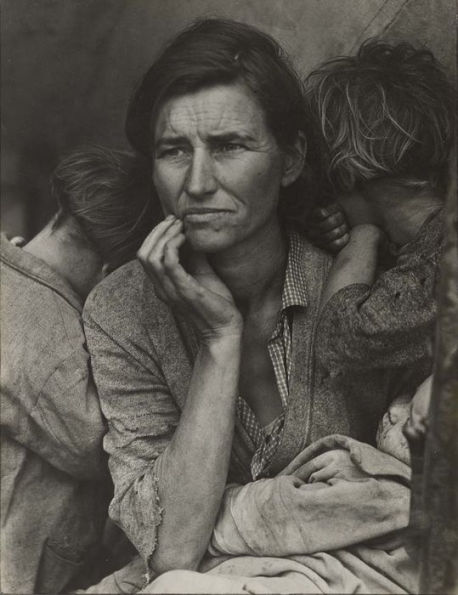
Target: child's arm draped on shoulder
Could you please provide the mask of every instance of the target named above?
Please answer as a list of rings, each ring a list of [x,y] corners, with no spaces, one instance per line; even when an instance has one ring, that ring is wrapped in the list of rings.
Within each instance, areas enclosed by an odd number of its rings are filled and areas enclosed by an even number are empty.
[[[337,257],[331,269],[322,299],[322,310],[318,329],[319,339],[317,343],[320,360],[328,365],[348,365],[356,368],[365,367],[399,367],[401,361],[403,365],[411,365],[432,358],[432,342],[437,306],[435,296],[435,287],[441,243],[433,231],[426,229],[420,232],[411,247],[402,251],[393,267],[376,275],[377,259],[380,245],[384,238],[384,232],[373,225],[364,210],[365,199],[354,195],[344,198],[341,202],[350,224],[354,225],[350,241]]]
[[[383,233],[380,228],[375,225],[375,219],[367,202],[362,196],[355,192],[339,199],[339,201],[352,228],[349,241],[336,257],[329,275],[322,299],[322,309],[332,296],[345,287],[356,284],[372,285],[375,279],[379,246],[383,238]]]

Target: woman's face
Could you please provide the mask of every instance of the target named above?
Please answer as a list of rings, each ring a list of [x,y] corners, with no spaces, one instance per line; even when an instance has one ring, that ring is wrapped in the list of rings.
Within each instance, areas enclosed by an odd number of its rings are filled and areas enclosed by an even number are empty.
[[[268,228],[276,220],[280,186],[288,181],[284,173],[285,159],[265,121],[263,109],[247,88],[240,84],[216,86],[171,99],[165,103],[159,113],[156,124],[154,142],[153,181],[165,213],[172,213],[183,220],[187,239],[194,249],[208,253],[217,252],[233,246]]]

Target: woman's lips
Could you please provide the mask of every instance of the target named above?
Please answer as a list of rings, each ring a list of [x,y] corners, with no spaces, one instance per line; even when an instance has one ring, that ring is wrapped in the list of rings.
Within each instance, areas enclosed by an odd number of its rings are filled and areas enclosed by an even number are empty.
[[[192,223],[204,222],[219,218],[228,214],[230,211],[226,209],[195,209],[187,211],[182,218],[187,222]]]

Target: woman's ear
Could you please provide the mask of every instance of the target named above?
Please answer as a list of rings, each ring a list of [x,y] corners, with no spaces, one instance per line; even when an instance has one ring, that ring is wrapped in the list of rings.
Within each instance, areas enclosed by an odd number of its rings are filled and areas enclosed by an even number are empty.
[[[294,144],[288,147],[284,151],[284,158],[283,173],[281,181],[282,187],[287,187],[297,180],[301,173],[304,167],[307,150],[307,144],[305,136],[302,132],[299,132]]]

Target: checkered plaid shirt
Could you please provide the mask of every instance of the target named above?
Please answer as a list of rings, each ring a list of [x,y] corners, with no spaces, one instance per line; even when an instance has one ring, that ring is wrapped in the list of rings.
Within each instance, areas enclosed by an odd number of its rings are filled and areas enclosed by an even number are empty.
[[[289,393],[289,383],[292,359],[291,354],[292,341],[290,323],[288,313],[290,308],[297,306],[306,307],[307,303],[306,283],[303,268],[306,259],[304,253],[304,241],[301,236],[292,230],[289,234],[289,250],[284,284],[282,296],[282,305],[275,328],[268,342],[268,350],[275,374],[278,390],[282,401],[283,411],[281,415],[271,422],[268,426],[262,427],[246,401],[239,395],[237,403],[237,414],[245,430],[255,445],[255,449],[251,463],[251,473],[254,481],[259,478],[271,460],[281,440]]]

